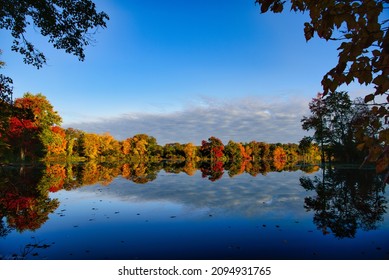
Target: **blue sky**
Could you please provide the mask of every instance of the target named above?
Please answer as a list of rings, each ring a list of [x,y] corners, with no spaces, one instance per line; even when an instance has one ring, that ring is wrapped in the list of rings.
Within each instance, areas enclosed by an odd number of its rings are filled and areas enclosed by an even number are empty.
[[[97,133],[109,132],[120,140],[143,132],[156,137],[159,143],[176,142],[197,144],[213,135],[226,142],[230,140],[246,142],[253,140],[272,142],[296,142],[308,133],[301,130],[300,119],[309,113],[308,102],[321,90],[320,83],[322,76],[337,63],[337,44],[317,39],[306,42],[302,31],[308,16],[287,11],[282,14],[261,14],[253,0],[204,1],[183,1],[179,0],[159,1],[152,0],[110,1],[96,0],[97,9],[105,11],[110,17],[107,28],[96,31],[94,45],[86,48],[86,60],[80,63],[77,58],[58,50],[54,50],[39,33],[31,29],[27,36],[48,57],[48,64],[39,70],[23,63],[21,55],[9,51],[12,39],[6,31],[0,31],[0,45],[3,51],[2,59],[7,63],[3,73],[13,78],[15,97],[20,97],[24,92],[41,93],[47,97],[63,118],[63,126],[70,126]],[[353,96],[364,93],[366,89],[353,86],[348,89]]]

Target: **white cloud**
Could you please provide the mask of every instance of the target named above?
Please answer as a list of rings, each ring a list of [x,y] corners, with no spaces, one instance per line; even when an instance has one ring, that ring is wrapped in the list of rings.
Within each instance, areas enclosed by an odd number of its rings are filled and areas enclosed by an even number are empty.
[[[287,99],[274,99],[270,101],[264,101],[257,97],[247,97],[236,100],[202,100],[201,105],[191,105],[179,111],[167,113],[130,113],[121,115],[117,117],[93,122],[84,122],[67,124],[66,126],[80,129],[89,132],[98,133],[109,132],[116,138],[121,140],[139,133],[145,133],[156,138],[160,145],[173,142],[201,144],[201,140],[208,139],[211,135],[220,138],[225,144],[230,140],[238,142],[248,142],[252,140],[276,143],[298,142],[307,133],[301,129],[301,117],[309,114],[308,105],[309,100],[301,98]]]
[[[140,185],[120,177],[116,178],[103,192],[96,192],[100,196],[109,195],[112,199],[116,199],[130,203],[135,202],[147,203],[168,202],[184,206],[195,211],[206,209],[213,213],[230,213],[248,216],[262,216],[269,218],[297,216],[304,215],[303,203],[304,199],[309,193],[299,185],[299,178],[305,174],[301,171],[293,172],[271,172],[265,176],[259,175],[255,177],[245,174],[231,178],[225,173],[221,179],[213,182],[201,177],[201,172],[197,172],[193,177],[183,173],[177,174],[171,174],[161,171],[155,181],[150,182],[146,185]],[[95,188],[79,188],[78,192],[88,192],[95,191]]]

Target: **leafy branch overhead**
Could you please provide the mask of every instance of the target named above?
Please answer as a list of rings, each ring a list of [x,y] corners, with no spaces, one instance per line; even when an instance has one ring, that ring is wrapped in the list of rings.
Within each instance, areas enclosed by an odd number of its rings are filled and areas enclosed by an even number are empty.
[[[22,0],[15,1],[11,0],[1,0],[0,11],[0,29],[10,30],[13,39],[12,50],[21,53],[24,57],[24,62],[32,65],[38,68],[42,67],[46,62],[46,58],[44,54],[35,47],[34,44],[27,39],[26,34],[27,29],[30,25],[39,30],[42,35],[48,38],[48,42],[52,44],[56,49],[62,49],[71,54],[77,56],[79,60],[83,61],[85,57],[84,48],[92,42],[92,34],[99,27],[106,27],[106,22],[109,18],[107,14],[103,12],[97,12],[95,5],[91,0]]]
[[[290,0],[290,9],[296,12],[309,13],[310,21],[304,23],[304,32],[307,42],[316,35],[321,39],[342,41],[338,49],[339,53],[337,65],[326,73],[322,80],[323,91],[324,95],[330,92],[334,92],[342,84],[349,84],[354,81],[364,85],[374,84],[374,92],[365,96],[364,101],[367,103],[375,100],[376,96],[383,96],[387,100],[373,109],[377,115],[388,118],[389,86],[389,10],[389,0],[342,1]],[[276,13],[282,12],[286,1],[276,0],[256,0],[260,7],[262,13],[269,11]]]

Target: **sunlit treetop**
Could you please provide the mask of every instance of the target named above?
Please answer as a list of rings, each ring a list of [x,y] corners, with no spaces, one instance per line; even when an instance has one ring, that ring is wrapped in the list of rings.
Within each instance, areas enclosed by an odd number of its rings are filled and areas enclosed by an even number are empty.
[[[71,54],[75,55],[82,61],[85,57],[84,48],[93,41],[92,36],[98,27],[106,27],[106,22],[109,18],[107,14],[103,12],[97,12],[95,5],[91,0],[1,0],[0,11],[0,29],[9,30],[14,39],[11,47],[13,51],[18,52],[24,56],[24,62],[32,65],[38,68],[42,67],[46,62],[46,58],[44,54],[35,47],[33,43],[28,40],[26,33],[28,26],[32,25],[37,30],[57,49],[62,49]]]
[[[316,35],[323,39],[340,41],[338,63],[323,76],[322,83],[324,95],[335,91],[341,84],[349,84],[354,81],[364,85],[374,84],[374,92],[365,96],[365,102],[374,101],[377,96],[386,96],[386,101],[374,109],[378,115],[389,117],[387,105],[389,101],[389,28],[389,0],[338,1],[332,0],[325,1],[307,0],[290,0],[290,9],[296,12],[309,13],[310,21],[304,23],[304,32],[307,42]],[[275,0],[256,0],[262,13],[269,11],[276,13],[282,12],[287,1]]]
[[[39,93],[35,95],[30,93],[25,93],[22,98],[17,98],[15,101],[15,107],[18,108],[30,110],[33,115],[33,121],[38,127],[43,128],[49,127],[55,125],[61,125],[62,119],[56,110],[54,112],[54,108],[44,95],[40,94]]]

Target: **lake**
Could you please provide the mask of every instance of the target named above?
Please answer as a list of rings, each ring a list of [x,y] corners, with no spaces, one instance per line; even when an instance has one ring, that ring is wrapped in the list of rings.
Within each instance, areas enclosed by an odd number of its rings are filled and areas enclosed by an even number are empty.
[[[165,168],[146,172],[124,167],[116,168],[117,172],[106,172],[100,167],[54,165],[39,169],[29,168],[4,171],[0,182],[1,197],[0,202],[0,259],[77,259],[103,260],[108,259],[196,259],[287,259],[309,260],[314,259],[389,259],[389,215],[387,211],[389,197],[381,178],[375,175],[374,170],[333,167],[325,169],[311,168],[308,173],[299,169],[270,171],[253,174],[243,170],[235,175],[224,170],[216,178],[203,170],[193,169],[189,172],[175,171]]]

